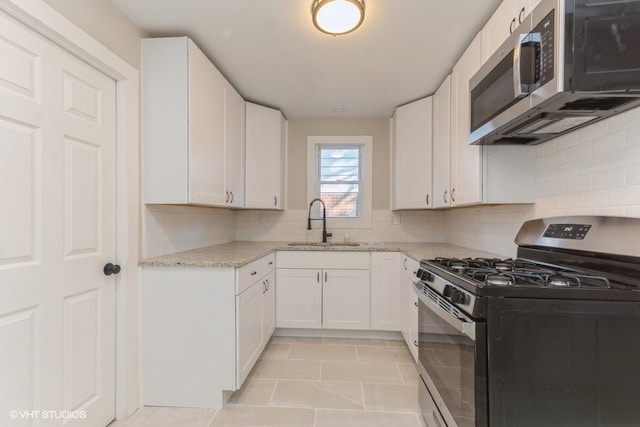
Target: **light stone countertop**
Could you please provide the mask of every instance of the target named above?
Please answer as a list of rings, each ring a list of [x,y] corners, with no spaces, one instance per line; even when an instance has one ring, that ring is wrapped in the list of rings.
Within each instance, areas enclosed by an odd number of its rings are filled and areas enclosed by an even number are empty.
[[[471,257],[495,257],[495,254],[443,243],[417,243],[405,242],[359,243],[359,246],[323,245],[318,246],[318,243],[312,243],[308,246],[296,243],[296,246],[291,246],[286,242],[256,242],[236,241],[152,258],[141,261],[139,265],[145,267],[240,267],[275,251],[333,251],[356,252],[401,252],[418,261],[422,259],[432,259],[438,257],[454,257],[458,258]]]

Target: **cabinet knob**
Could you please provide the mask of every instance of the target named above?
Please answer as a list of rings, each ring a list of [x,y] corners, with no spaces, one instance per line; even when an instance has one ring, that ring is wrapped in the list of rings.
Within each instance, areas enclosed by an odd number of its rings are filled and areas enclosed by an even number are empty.
[[[257,273],[257,271],[254,271],[250,273],[251,276],[255,276]]]

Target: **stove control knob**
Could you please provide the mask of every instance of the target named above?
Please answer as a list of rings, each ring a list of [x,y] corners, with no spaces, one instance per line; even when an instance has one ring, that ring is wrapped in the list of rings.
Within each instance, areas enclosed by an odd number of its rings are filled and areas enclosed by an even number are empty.
[[[443,289],[443,296],[447,298],[451,298],[453,289],[452,286],[448,285],[445,285]]]
[[[434,277],[431,273],[424,269],[419,269],[417,275],[420,279],[426,282],[432,282],[434,281]]]
[[[464,304],[464,303],[466,299],[466,295],[462,291],[456,290],[452,293],[451,300],[451,302],[457,304]]]

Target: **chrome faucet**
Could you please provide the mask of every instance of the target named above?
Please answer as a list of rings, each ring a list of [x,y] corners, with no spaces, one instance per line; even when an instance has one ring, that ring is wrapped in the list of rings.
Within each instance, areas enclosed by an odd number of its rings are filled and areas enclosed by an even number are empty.
[[[311,210],[315,202],[319,201],[322,205],[322,218],[323,223],[322,240],[323,244],[327,242],[327,237],[331,237],[333,233],[327,233],[326,226],[326,208],[324,202],[319,198],[314,198],[310,203],[308,218],[308,225],[307,230],[312,230],[311,223],[312,220],[320,220],[320,218],[311,218]]]

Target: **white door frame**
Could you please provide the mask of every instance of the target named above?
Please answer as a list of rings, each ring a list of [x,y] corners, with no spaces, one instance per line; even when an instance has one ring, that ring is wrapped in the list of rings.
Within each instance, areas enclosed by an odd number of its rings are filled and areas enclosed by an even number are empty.
[[[116,282],[116,419],[127,418],[141,405],[139,339],[140,334],[139,315],[139,278],[137,265],[139,257],[139,214],[140,208],[139,185],[139,72],[66,18],[41,0],[0,0],[0,10],[6,13],[115,80],[117,85],[117,213],[117,261],[123,268]]]

